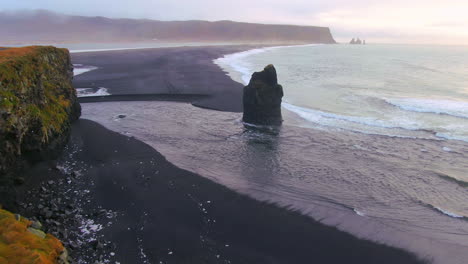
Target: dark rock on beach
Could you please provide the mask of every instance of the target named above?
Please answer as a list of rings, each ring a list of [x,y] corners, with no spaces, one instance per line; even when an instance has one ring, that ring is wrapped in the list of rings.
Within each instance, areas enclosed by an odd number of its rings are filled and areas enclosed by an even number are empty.
[[[276,70],[273,65],[267,65],[262,72],[255,72],[252,77],[248,85],[244,87],[243,102],[244,108],[243,121],[250,124],[261,125],[271,125],[276,126],[281,125],[282,121],[281,109],[281,105],[283,94],[282,86],[278,84]]]

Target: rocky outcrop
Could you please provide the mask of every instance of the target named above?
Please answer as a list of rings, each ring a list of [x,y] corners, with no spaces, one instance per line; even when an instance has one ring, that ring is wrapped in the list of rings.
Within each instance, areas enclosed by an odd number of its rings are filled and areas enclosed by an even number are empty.
[[[354,37],[350,42],[350,44],[357,45],[365,45],[366,43],[364,39],[363,41],[359,38],[355,39]]]
[[[33,47],[0,49],[0,182],[5,183],[11,181],[13,173],[31,162],[36,161],[55,154],[67,142],[72,122],[80,117],[81,109],[76,96],[76,92],[72,85],[73,70],[68,50],[51,47]]]
[[[281,125],[282,121],[281,109],[281,105],[283,94],[282,86],[278,84],[276,70],[273,65],[267,65],[263,71],[254,73],[248,85],[244,87],[243,102],[244,109],[243,120],[245,123],[259,125],[269,125],[276,126]]]

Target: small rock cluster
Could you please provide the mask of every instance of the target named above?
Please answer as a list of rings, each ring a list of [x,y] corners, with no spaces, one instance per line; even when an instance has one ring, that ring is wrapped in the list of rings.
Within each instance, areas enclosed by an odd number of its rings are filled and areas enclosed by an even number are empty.
[[[89,205],[91,198],[91,192],[82,187],[90,184],[89,179],[84,179],[82,171],[73,169],[83,165],[79,164],[74,164],[70,161],[65,161],[60,165],[50,168],[51,174],[57,175],[56,179],[47,181],[43,183],[27,193],[27,197],[34,197],[34,201],[27,199],[21,202],[20,206],[25,215],[31,215],[33,222],[38,227],[43,225],[43,230],[50,233],[59,238],[68,250],[69,258],[69,263],[104,263],[111,257],[110,252],[114,251],[113,245],[100,237],[99,231],[111,223],[109,219],[115,217],[115,213]]]

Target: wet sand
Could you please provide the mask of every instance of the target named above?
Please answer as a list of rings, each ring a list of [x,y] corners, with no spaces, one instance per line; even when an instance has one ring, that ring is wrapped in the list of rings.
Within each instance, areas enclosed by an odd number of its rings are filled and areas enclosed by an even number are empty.
[[[81,203],[71,204],[96,225],[104,226],[96,236],[104,248],[98,250],[100,259],[128,263],[222,263],[420,263],[416,257],[401,250],[358,239],[333,227],[326,226],[296,212],[251,199],[198,175],[178,168],[169,162],[153,148],[135,139],[108,130],[93,121],[81,120],[74,125],[71,140],[63,156],[57,163],[63,170],[82,175],[79,179],[72,180],[82,182],[74,188],[83,188],[88,195]],[[90,235],[83,243],[72,251],[74,258],[86,252],[89,262],[89,248],[96,243]],[[66,190],[66,186],[47,185],[48,192],[57,193]],[[34,174],[47,169],[48,163],[42,163],[29,173]],[[68,233],[80,233],[80,223],[68,227]],[[114,212],[110,218],[102,217],[92,212]],[[32,197],[23,197],[23,203],[28,203]],[[53,233],[54,227],[46,225]],[[40,193],[42,188],[38,186],[36,191]]]
[[[435,205],[451,212],[458,212],[457,207],[452,207],[455,201],[466,199],[466,189],[450,178],[440,176],[462,177],[466,167],[467,145],[463,143],[421,139],[395,138],[315,127],[304,128],[300,118],[289,112],[284,112],[285,123],[277,133],[245,129],[240,121],[241,114],[200,109],[185,103],[161,102],[110,102],[99,104],[83,104],[83,117],[100,123],[110,130],[135,137],[161,152],[171,163],[261,201],[268,201],[295,209],[312,218],[360,237],[405,249],[438,263],[462,264],[466,258],[466,220],[449,216],[434,208]],[[114,118],[121,113],[125,114],[126,118]],[[450,148],[450,153],[443,149]]]

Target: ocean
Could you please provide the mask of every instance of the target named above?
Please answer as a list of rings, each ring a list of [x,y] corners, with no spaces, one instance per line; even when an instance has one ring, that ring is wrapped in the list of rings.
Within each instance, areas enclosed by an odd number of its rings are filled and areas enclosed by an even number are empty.
[[[228,55],[214,61],[235,81],[247,83],[252,72],[259,71],[268,64],[274,64],[285,93],[283,104],[284,125],[277,131],[264,131],[245,129],[241,121],[241,114],[201,109],[185,103],[163,102],[115,102],[83,104],[83,118],[98,122],[107,128],[138,139],[157,149],[171,162],[184,169],[192,171],[246,195],[300,212],[326,224],[334,226],[356,236],[406,249],[436,263],[451,264],[467,263],[468,250],[468,74],[468,47],[381,45],[354,46],[348,45],[306,45],[291,47],[274,47],[259,49]]]
[[[234,80],[247,84],[252,73],[261,70],[266,64],[274,64],[277,69],[279,79],[285,88],[284,108],[295,113],[312,124],[374,134],[405,137],[444,138],[468,141],[468,47],[389,45],[307,45],[305,46],[277,47],[260,49],[234,54],[219,59],[215,62],[225,69]]]

